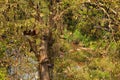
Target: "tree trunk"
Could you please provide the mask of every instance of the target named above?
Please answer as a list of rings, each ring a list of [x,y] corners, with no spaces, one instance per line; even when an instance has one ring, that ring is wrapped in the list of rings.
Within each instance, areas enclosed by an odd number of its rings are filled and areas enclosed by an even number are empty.
[[[48,45],[47,40],[42,39],[42,41],[40,51],[39,57],[38,58],[40,59],[38,59],[40,63],[39,64],[40,80],[50,80],[48,68],[48,58],[47,54],[48,56],[47,47],[48,46],[47,43]]]
[[[48,68],[46,64],[43,64],[39,66],[40,68],[41,73],[40,74],[40,80],[50,80],[48,70]]]
[[[43,37],[41,40],[42,40],[40,46],[38,46],[39,48],[38,50],[37,47],[34,43],[35,42],[32,42],[29,38],[28,40],[31,48],[33,52],[34,52],[37,59],[39,63],[38,66],[39,64],[38,68],[40,80],[50,80],[49,72],[48,67],[48,61],[49,63],[48,54],[48,50],[47,52],[48,48],[47,50],[48,46],[48,40],[47,39]]]

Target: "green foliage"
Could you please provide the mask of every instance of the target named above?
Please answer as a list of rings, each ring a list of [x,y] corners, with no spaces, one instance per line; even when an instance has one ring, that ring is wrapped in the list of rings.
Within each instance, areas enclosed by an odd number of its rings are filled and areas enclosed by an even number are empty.
[[[86,2],[89,0],[62,0],[58,2],[52,6],[50,6],[51,3],[47,0],[1,0],[0,3],[0,63],[0,76],[0,80],[5,80],[6,74],[6,66],[1,66],[5,60],[5,65],[10,65],[10,62],[14,66],[22,66],[26,69],[18,70],[19,75],[23,75],[21,73],[32,72],[34,65],[32,59],[36,60],[35,56],[30,48],[27,40],[28,38],[33,41],[34,45],[40,46],[41,42],[41,35],[48,35],[49,30],[53,33],[51,37],[55,38],[54,43],[48,50],[52,51],[51,52],[51,56],[49,56],[53,61],[55,65],[53,70],[54,78],[53,80],[119,80],[120,72],[120,16],[120,0],[90,0],[90,2]],[[23,32],[25,31],[29,32],[34,30],[39,32],[34,36],[25,36]],[[18,55],[17,59],[22,58],[21,63],[13,58]],[[53,22],[51,27],[50,22]],[[11,76],[14,77],[16,76]]]
[[[2,80],[6,80],[6,69],[4,68],[0,68],[0,79]]]
[[[6,44],[2,42],[0,42],[0,47],[1,45],[0,50],[0,59],[4,57],[5,55],[6,48]],[[0,64],[1,66],[1,62]]]

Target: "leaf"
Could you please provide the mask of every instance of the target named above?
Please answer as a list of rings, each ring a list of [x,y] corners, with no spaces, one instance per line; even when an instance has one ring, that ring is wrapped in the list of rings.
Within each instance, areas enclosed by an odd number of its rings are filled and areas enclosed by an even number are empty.
[[[36,39],[36,45],[40,45],[41,41],[40,39]]]

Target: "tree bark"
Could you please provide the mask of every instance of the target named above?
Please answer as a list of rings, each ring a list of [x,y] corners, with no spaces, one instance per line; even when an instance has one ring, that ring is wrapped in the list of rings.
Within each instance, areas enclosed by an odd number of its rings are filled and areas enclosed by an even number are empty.
[[[50,80],[48,68],[48,58],[47,54],[48,56],[47,47],[48,46],[47,43],[48,45],[47,40],[42,39],[41,47],[39,55],[39,59],[38,59],[40,63],[39,64],[40,78],[40,80]]]
[[[44,38],[40,39],[42,40],[40,46],[38,46],[39,48],[38,50],[37,47],[34,42],[33,42],[29,39],[28,39],[30,46],[36,57],[39,63],[38,66],[39,64],[38,68],[40,80],[50,80],[48,66],[48,61],[49,63],[48,54],[48,50],[47,52],[48,48],[47,50],[48,46],[48,40]]]

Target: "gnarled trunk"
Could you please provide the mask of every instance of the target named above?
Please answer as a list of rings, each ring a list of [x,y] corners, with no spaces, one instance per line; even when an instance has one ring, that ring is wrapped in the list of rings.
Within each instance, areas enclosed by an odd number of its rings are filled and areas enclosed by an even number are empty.
[[[48,50],[47,52],[48,48],[47,50],[48,46],[48,40],[44,38],[43,39],[42,37],[40,46],[38,46],[39,48],[38,50],[37,45],[33,44],[35,43],[33,42],[29,39],[28,39],[30,46],[36,57],[39,63],[38,66],[39,64],[38,68],[40,80],[50,80],[48,66],[48,61],[49,63],[48,54]]]
[[[39,57],[38,58],[40,59],[38,59],[40,63],[39,64],[40,80],[50,80],[49,76],[48,65],[48,58],[47,53],[48,55],[47,48],[48,44],[47,46],[47,40],[42,39],[42,41],[40,49]]]

